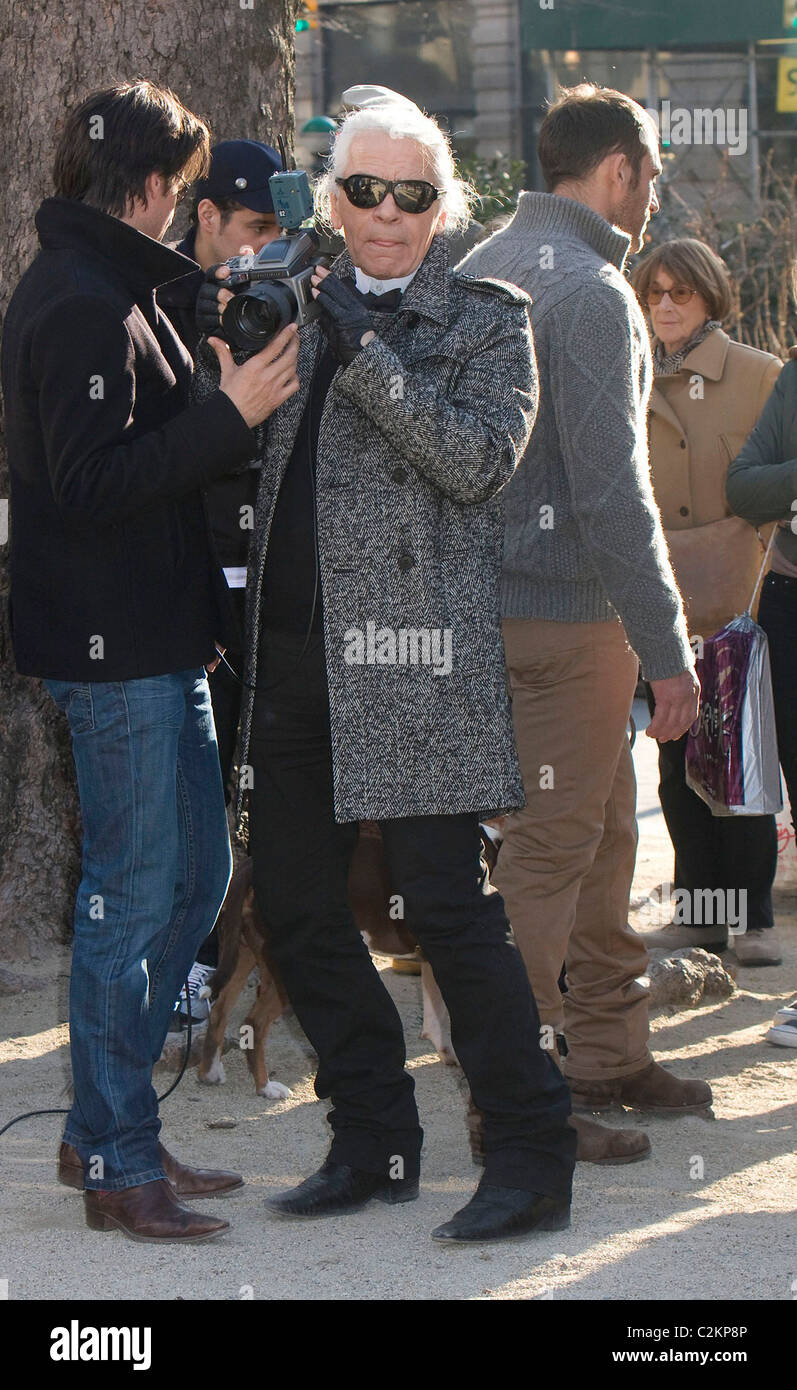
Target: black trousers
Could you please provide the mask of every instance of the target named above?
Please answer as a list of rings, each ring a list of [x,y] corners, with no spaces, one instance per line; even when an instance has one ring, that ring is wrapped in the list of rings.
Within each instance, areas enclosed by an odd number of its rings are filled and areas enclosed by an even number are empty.
[[[685,776],[686,734],[680,739],[659,744],[659,799],[675,852],[674,887],[694,892],[701,889],[730,891],[744,889],[747,893],[747,930],[773,927],[772,887],[777,867],[777,835],[774,815],[714,817],[706,803],[686,784]],[[648,686],[648,702],[652,714],[655,703]]]
[[[797,816],[797,579],[770,572],[763,583],[757,620],[768,636],[779,759],[791,806],[793,822]]]
[[[313,637],[300,664],[296,665],[305,637],[269,631],[263,641],[249,759],[252,769],[250,848],[253,857],[255,894],[295,1014],[319,1057],[316,1095],[333,1098],[331,1159],[369,1171],[418,1174],[422,1138],[399,1016],[354,922],[347,900],[348,865],[358,836],[358,824],[334,821],[329,710],[322,635]],[[380,821],[393,893],[402,895],[405,921],[423,947],[450,1012],[453,1042],[478,1107],[484,1112],[487,1181],[564,1198],[570,1194],[576,1135],[566,1124],[570,1106],[568,1088],[550,1054],[541,1045],[539,1019],[522,960],[511,939],[501,896],[486,886],[476,814],[395,819]]]

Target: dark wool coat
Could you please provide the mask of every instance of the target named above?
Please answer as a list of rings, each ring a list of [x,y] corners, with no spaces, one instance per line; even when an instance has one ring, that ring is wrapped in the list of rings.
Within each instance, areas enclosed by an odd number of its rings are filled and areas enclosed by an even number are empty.
[[[246,465],[257,441],[229,397],[215,388],[199,405],[188,406],[192,363],[168,320],[155,305],[154,288],[192,269],[189,261],[119,219],[76,201],[52,198],[44,201],[35,217],[42,248],[15,290],[3,325],[2,380],[6,411],[11,503],[11,623],[16,666],[20,674],[81,682],[139,679],[201,666],[215,656],[215,640],[224,634],[224,579],[214,560],[201,492],[215,480]]]
[[[377,336],[346,369],[338,369],[326,397],[319,430],[316,470],[318,540],[331,723],[335,816],[337,821],[476,812],[482,815],[525,804],[514,742],[499,613],[503,518],[499,493],[523,455],[537,410],[537,378],[526,294],[502,284],[457,274],[449,269],[446,242],[438,236],[394,312],[373,315]],[[302,388],[266,421],[264,458],[249,559],[247,602],[247,659],[242,762],[246,763],[257,670],[263,574],[270,527],[280,484],[294,444],[324,333],[316,323],[301,329],[298,374]],[[352,261],[345,251],[332,268],[341,279],[353,277]]]

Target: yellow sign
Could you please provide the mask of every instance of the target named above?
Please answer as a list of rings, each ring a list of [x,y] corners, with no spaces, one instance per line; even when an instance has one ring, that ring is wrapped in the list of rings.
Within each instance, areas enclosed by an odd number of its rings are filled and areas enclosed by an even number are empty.
[[[778,112],[797,112],[797,55],[790,57],[783,57],[778,60],[778,79],[776,108]]]

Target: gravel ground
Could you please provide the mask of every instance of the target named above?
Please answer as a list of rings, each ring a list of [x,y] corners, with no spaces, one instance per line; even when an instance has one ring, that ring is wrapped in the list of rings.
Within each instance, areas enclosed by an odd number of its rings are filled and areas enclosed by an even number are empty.
[[[54,1180],[60,1117],[42,1117],[23,1122],[0,1138],[0,1273],[11,1299],[362,1299],[791,1300],[797,1295],[795,1219],[797,1052],[770,1047],[761,1040],[777,1006],[797,993],[797,900],[780,890],[777,907],[785,963],[781,967],[739,971],[735,996],[688,1011],[659,1013],[652,1021],[656,1057],[682,1075],[709,1079],[715,1091],[715,1120],[619,1115],[613,1123],[646,1128],[654,1148],[650,1160],[621,1168],[577,1168],[571,1230],[477,1251],[437,1249],[428,1233],[466,1200],[479,1176],[469,1157],[458,1071],[443,1066],[421,1038],[420,980],[386,971],[385,979],[401,1012],[426,1135],[421,1199],[393,1210],[377,1202],[354,1216],[307,1224],[281,1221],[265,1212],[263,1198],[294,1183],[318,1166],[327,1149],[326,1106],[313,1097],[313,1058],[293,1019],[281,1019],[272,1031],[269,1053],[271,1074],[294,1090],[289,1099],[268,1103],[254,1095],[242,1053],[228,1053],[224,1086],[202,1087],[190,1071],[163,1107],[164,1141],[180,1156],[194,1163],[241,1169],[248,1185],[230,1198],[201,1205],[232,1220],[231,1232],[207,1246],[161,1248],[133,1243],[118,1233],[92,1233],[83,1225],[81,1198]],[[63,951],[22,968],[46,982],[41,990],[4,998],[0,1065],[0,1123],[23,1110],[64,1104],[68,1070],[65,1024],[68,953]],[[646,893],[670,874],[672,857],[655,794],[655,747],[640,736],[634,749],[640,785],[640,843],[635,892]],[[243,995],[235,1022],[244,1017],[248,995]],[[226,1118],[231,1127],[209,1127]]]

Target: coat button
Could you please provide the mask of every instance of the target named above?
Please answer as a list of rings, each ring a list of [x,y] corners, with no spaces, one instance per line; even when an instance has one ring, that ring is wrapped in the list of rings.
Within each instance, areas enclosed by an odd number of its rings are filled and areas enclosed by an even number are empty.
[[[398,565],[400,570],[407,571],[416,565],[416,558],[411,554],[405,553],[398,556]]]
[[[681,439],[680,444],[680,448],[682,449],[686,449],[687,445],[686,441],[685,439]]]
[[[392,473],[392,480],[400,484],[406,482],[408,475],[407,470],[402,467],[396,467]]]
[[[689,507],[683,506],[679,508],[680,515],[685,517],[689,515]]]

